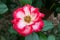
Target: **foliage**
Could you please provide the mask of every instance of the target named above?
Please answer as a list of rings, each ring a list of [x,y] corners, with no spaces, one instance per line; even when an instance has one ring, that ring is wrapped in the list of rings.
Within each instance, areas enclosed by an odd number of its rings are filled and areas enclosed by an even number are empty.
[[[26,38],[25,36],[25,40],[39,40],[39,38],[37,34],[36,33],[32,33],[32,34],[27,36]]]
[[[55,36],[53,35],[49,35],[48,38],[48,40],[55,40]]]
[[[52,22],[45,20],[44,21],[44,25],[45,23],[43,30],[43,31],[47,31],[52,29],[54,27]]]
[[[11,21],[13,18],[12,18],[12,13],[15,9],[19,7],[24,6],[25,4],[29,4],[35,7],[38,7],[39,8],[39,11],[42,11],[42,13],[45,13],[46,16],[50,16],[51,14],[57,15],[57,14],[59,15],[58,13],[60,13],[60,0],[0,0],[0,40],[60,40],[60,20],[59,21],[57,17],[59,16],[56,16],[53,18],[52,16],[51,19],[50,19],[47,17],[47,19],[44,18],[44,26],[43,28],[42,31],[38,32],[38,33],[33,33],[25,37],[22,37],[21,35],[17,34],[17,32],[16,31],[14,31],[14,29],[12,27]],[[54,18],[57,18],[58,21],[58,24],[57,25],[53,25],[56,24],[52,21],[52,19],[54,20]],[[51,13],[49,13],[50,11]],[[60,19],[60,16],[59,19]],[[55,12],[53,13],[53,12]],[[48,11],[47,10],[48,10]],[[47,13],[48,12],[48,13]],[[50,14],[50,15],[49,14]],[[55,21],[56,22],[56,21]]]
[[[22,4],[20,5],[31,4],[32,4],[32,0],[20,0],[18,1]]]
[[[2,14],[6,12],[7,10],[8,12],[8,9],[6,5],[4,3],[0,2],[0,14]]]

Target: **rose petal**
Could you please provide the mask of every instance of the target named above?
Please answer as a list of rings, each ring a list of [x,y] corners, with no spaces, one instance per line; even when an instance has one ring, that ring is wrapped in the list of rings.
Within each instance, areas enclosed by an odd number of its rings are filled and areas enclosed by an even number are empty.
[[[17,18],[23,18],[25,16],[23,12],[21,11],[19,11],[16,15]]]
[[[18,28],[17,31],[17,32],[23,36],[26,36],[32,33],[32,27],[30,26],[25,26],[23,30],[22,28],[22,30]]]
[[[30,7],[27,5],[28,6],[24,6],[23,9],[25,13],[25,15],[30,15]]]
[[[32,20],[31,18],[32,21],[36,19],[37,15],[37,13],[32,13],[31,16]]]
[[[40,13],[39,12],[39,16],[43,18],[45,15],[46,14]]]
[[[30,26],[26,26],[24,31],[22,32],[23,36],[27,36],[27,35],[32,33],[32,27]]]
[[[31,16],[32,20],[36,20],[36,19],[39,15],[38,9],[33,7],[31,9]]]
[[[13,14],[14,18],[23,18],[25,16],[24,12],[22,8],[17,9],[16,12],[15,10]]]
[[[37,8],[32,7],[31,8],[31,12],[32,12]]]
[[[31,13],[34,12],[38,11],[38,8],[31,7]]]
[[[36,22],[32,27],[35,32],[41,31],[41,29],[42,29],[44,24],[43,21],[39,21],[41,22]]]
[[[17,25],[17,26],[19,29],[23,29],[26,25],[26,23],[22,20],[20,20]]]

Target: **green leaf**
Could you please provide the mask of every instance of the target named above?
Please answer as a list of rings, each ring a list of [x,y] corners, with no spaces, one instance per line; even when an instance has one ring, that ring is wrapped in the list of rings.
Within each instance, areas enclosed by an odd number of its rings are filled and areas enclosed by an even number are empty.
[[[58,7],[57,9],[56,7],[56,12],[59,13],[60,13],[60,7]]]
[[[60,32],[60,22],[58,25],[58,29]]]
[[[25,36],[25,40],[39,40],[39,38],[37,34],[35,33],[33,33],[31,34],[26,37]]]
[[[55,36],[53,35],[49,35],[48,38],[48,40],[55,40]]]
[[[46,31],[51,30],[54,26],[52,22],[50,21],[44,20],[44,28],[41,30]]]
[[[6,3],[8,1],[6,0],[1,0],[1,2]]]
[[[4,36],[0,36],[0,40],[6,40]]]
[[[55,38],[57,39],[55,40],[60,40],[60,36]]]
[[[30,4],[31,5],[32,4],[32,0],[19,0],[19,2],[20,2],[22,6],[26,4]]]
[[[0,19],[3,18],[3,15],[0,15]]]
[[[0,14],[3,14],[8,11],[8,9],[6,5],[4,3],[0,2]]]
[[[35,1],[33,5],[36,7],[40,8],[44,6],[44,3],[43,4],[42,0],[36,0],[36,3]],[[44,1],[45,3],[45,0],[43,0]]]
[[[47,38],[45,34],[41,33],[39,33],[40,39],[41,40],[47,40]]]
[[[56,38],[56,40],[60,40],[60,32],[58,32]]]
[[[8,30],[11,34],[17,34],[17,32],[13,29],[11,24],[8,26],[10,26]]]

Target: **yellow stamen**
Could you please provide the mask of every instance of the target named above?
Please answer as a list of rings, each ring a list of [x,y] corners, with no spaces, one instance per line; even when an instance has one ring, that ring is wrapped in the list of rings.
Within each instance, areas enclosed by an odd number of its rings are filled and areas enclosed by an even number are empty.
[[[25,16],[24,19],[25,22],[30,23],[31,21],[31,17],[29,16]]]

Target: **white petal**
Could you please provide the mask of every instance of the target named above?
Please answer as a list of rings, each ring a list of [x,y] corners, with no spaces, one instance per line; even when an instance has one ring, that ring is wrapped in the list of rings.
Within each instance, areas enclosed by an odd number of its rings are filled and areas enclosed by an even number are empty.
[[[31,8],[31,12],[32,12],[37,8],[32,7]]]
[[[26,34],[30,33],[31,29],[31,27],[27,26],[26,25],[26,29],[24,31],[25,35]]]
[[[23,18],[25,16],[23,12],[21,11],[20,11],[16,14],[17,18]]]
[[[36,19],[35,18],[37,17],[37,14],[32,13],[31,15],[31,19],[32,21]]]
[[[33,28],[33,30],[37,30],[39,28],[40,24],[40,22],[36,22],[38,23],[34,23],[36,24],[32,26]]]
[[[26,15],[30,15],[30,12],[29,7],[25,6],[24,8],[23,6],[23,10],[24,10]]]
[[[26,23],[22,20],[20,20],[17,25],[19,27],[17,28],[23,29],[26,25]]]

